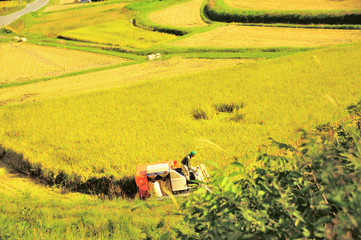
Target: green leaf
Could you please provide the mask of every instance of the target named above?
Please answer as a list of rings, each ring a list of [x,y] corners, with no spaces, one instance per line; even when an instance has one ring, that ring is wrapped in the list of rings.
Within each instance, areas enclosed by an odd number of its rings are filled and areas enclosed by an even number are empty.
[[[238,162],[234,162],[230,164],[230,165],[240,168],[244,169],[244,165]]]
[[[236,171],[231,173],[227,176],[230,177],[234,177],[242,174],[242,172],[238,172]]]
[[[172,233],[168,232],[164,234],[160,237],[160,240],[167,240],[171,239],[171,234]]]
[[[304,237],[309,238],[311,234],[309,230],[306,228],[304,227],[302,228]]]

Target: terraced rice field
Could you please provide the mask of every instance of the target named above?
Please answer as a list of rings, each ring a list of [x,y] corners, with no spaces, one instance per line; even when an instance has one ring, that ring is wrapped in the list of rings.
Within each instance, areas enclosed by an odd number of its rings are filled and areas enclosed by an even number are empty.
[[[193,0],[186,3],[180,4],[157,11],[152,13],[148,15],[148,19],[153,22],[162,25],[180,27],[194,27],[205,26],[207,25],[202,19],[200,15],[201,7],[203,0]]]
[[[60,75],[66,73],[104,66],[126,62],[128,60],[117,57],[79,51],[42,46],[23,43],[9,43],[0,45],[0,84],[5,84],[26,81],[33,79]]]
[[[194,163],[198,163],[212,160],[223,166],[233,160],[232,156],[238,157],[256,150],[259,146],[268,142],[268,137],[291,140],[295,130],[309,127],[332,118],[339,111],[323,96],[328,93],[342,108],[358,100],[361,92],[359,51],[361,45],[352,45],[347,47],[329,48],[287,57],[240,65],[224,69],[217,69],[194,74],[163,78],[156,76],[160,80],[120,88],[26,104],[0,107],[0,139],[3,146],[19,153],[33,163],[41,163],[43,168],[57,173],[61,170],[70,174],[76,174],[86,179],[112,175],[119,179],[125,176],[133,176],[137,164],[168,159],[180,160],[188,149],[193,149],[199,153]],[[233,102],[245,104],[239,113],[245,117],[238,122],[226,119],[224,115],[215,113],[214,104]],[[207,139],[220,145],[227,153],[204,147],[197,143],[196,139]],[[197,108],[204,109],[210,120],[195,120],[192,116],[192,111]],[[111,78],[110,72],[99,72],[99,77]],[[172,71],[167,70],[164,75],[171,76]],[[193,63],[195,69],[203,65]],[[121,71],[113,74],[121,78]],[[78,88],[86,88],[81,83]],[[319,61],[315,61],[315,55]],[[83,79],[89,79],[87,75]]]
[[[45,10],[44,11],[45,13],[58,11],[67,10],[74,8],[82,7],[86,7],[89,5],[85,5],[80,3],[76,3],[70,2],[72,3],[68,3],[59,5],[53,5],[47,6]],[[101,2],[99,3],[91,3],[91,5],[97,5],[102,4]]]
[[[227,5],[236,8],[247,9],[270,10],[336,10],[361,9],[361,0],[316,0],[318,1],[312,0],[256,0],[258,1],[250,0],[224,0]]]
[[[229,47],[233,48],[238,47],[279,47],[283,46],[296,47],[318,47],[349,43],[357,41],[361,41],[361,30],[346,30],[324,29],[318,29],[271,27],[255,27],[249,26],[229,25],[217,28],[213,30],[189,37],[173,43],[171,45],[186,47]]]
[[[134,27],[129,21],[125,20],[121,20],[112,22],[96,25],[73,30],[61,33],[60,36],[67,38],[81,41],[97,43],[106,44],[117,46],[130,49],[140,49],[147,48],[160,43],[176,38],[176,36],[169,34],[157,32],[149,31],[139,28]]]
[[[240,63],[253,61],[255,60],[229,59],[222,60],[196,59],[185,59],[179,58],[162,61],[157,61],[141,64],[123,67],[99,72],[84,74],[77,76],[63,78],[49,81],[26,85],[9,88],[0,89],[0,106],[5,105],[21,103],[29,101],[39,100],[76,94],[98,90],[101,90],[128,85],[171,76],[176,76],[185,73],[200,72],[212,68],[216,68],[235,65]]]
[[[104,4],[100,6],[83,8],[77,9],[70,9],[67,11],[59,11],[45,14],[36,19],[36,21],[24,32],[31,33],[42,34],[49,37],[55,37],[60,33],[65,31],[103,23],[117,20],[126,19],[128,16],[123,12],[126,11],[124,7],[127,3],[117,3],[113,4]]]

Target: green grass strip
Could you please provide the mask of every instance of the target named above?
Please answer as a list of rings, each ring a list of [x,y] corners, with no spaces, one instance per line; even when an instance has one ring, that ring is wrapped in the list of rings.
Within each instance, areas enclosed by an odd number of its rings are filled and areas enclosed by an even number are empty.
[[[356,24],[361,24],[361,9],[355,10],[294,10],[296,11],[288,10],[247,10],[237,9],[227,6],[224,2],[224,0],[210,0],[205,6],[205,11],[207,15],[211,20],[225,22],[263,23],[280,23],[303,24],[349,24],[347,25]]]
[[[113,56],[120,57],[136,61],[141,61],[145,58],[144,57],[134,54],[122,52],[120,52],[121,50],[117,48],[113,48],[109,46],[103,45],[95,45],[91,43],[87,43],[90,45],[88,47],[86,42],[85,46],[73,45],[75,44],[79,44],[79,42],[75,41],[66,41],[66,43],[62,44],[54,41],[58,40],[56,39],[33,39],[28,41],[31,43],[35,43],[34,44],[47,46],[56,47],[67,49],[77,50],[95,53],[108,55]]]
[[[118,64],[112,65],[96,68],[89,69],[75,72],[68,73],[53,77],[49,77],[36,79],[22,82],[9,83],[9,84],[0,85],[0,89],[12,87],[25,85],[35,83],[48,81],[67,77],[75,76],[83,74],[96,72],[108,70],[123,67],[138,64],[147,61],[145,60],[142,61],[134,62],[129,62]]]

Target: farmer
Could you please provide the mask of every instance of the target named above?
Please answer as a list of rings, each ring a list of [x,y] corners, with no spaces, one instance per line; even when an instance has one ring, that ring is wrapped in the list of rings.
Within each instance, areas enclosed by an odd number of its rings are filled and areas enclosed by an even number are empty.
[[[181,162],[181,167],[183,172],[186,177],[187,180],[190,180],[190,175],[189,170],[190,166],[191,168],[190,159],[196,155],[196,153],[197,152],[193,151],[191,152],[185,156]]]

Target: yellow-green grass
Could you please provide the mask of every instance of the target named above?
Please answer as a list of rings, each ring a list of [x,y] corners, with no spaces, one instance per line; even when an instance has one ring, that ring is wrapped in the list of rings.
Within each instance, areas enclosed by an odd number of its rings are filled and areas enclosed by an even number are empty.
[[[185,27],[198,27],[207,25],[202,19],[200,15],[201,7],[204,0],[192,0],[192,1],[180,4],[173,6],[157,11],[153,12],[148,15],[148,19],[153,22],[157,24],[168,26]]]
[[[126,62],[127,60],[122,58],[111,56],[74,50],[56,48],[24,43],[5,43],[0,45],[0,85],[3,84],[26,81],[37,78],[47,77],[60,75],[66,73],[89,69],[104,66]]]
[[[0,89],[0,105],[5,105],[22,103],[30,101],[45,100],[45,99],[66,96],[99,90],[103,90],[121,86],[135,84],[166,77],[192,73],[204,71],[213,68],[217,68],[239,64],[245,62],[253,61],[255,60],[229,59],[190,59],[174,58],[166,61],[155,61],[134,65],[103,71],[62,78],[50,81],[34,83],[21,86]]]
[[[231,7],[243,9],[262,10],[336,10],[361,9],[361,1],[357,0],[344,0],[340,1],[330,0],[316,0],[318,1],[310,0],[259,0],[255,1],[251,0],[225,0],[226,4]]]
[[[167,41],[176,38],[176,36],[164,33],[149,31],[139,28],[133,26],[133,24],[125,20],[116,21],[92,26],[76,29],[61,33],[59,36],[69,39],[96,43],[107,44],[115,46],[119,46],[123,48],[130,49],[142,49],[150,47]]]
[[[0,144],[21,154],[32,163],[41,163],[44,169],[49,169],[54,172],[63,171],[70,175],[76,174],[82,176],[84,180],[92,177],[113,176],[117,179],[123,176],[133,176],[137,165],[143,163],[170,160],[180,160],[191,150],[198,151],[194,163],[213,161],[218,162],[222,166],[257,149],[262,144],[267,143],[269,136],[278,140],[293,140],[295,129],[308,128],[331,120],[341,110],[334,106],[325,98],[325,94],[331,96],[342,108],[359,100],[361,95],[361,74],[360,43],[345,47],[335,47],[254,63],[247,63],[222,70],[217,69],[201,73],[168,78],[138,85],[77,96],[13,106],[4,106],[0,108]],[[244,107],[232,115],[217,114],[213,106],[222,103],[228,104],[233,103],[243,103]],[[200,107],[207,113],[209,120],[194,120],[191,112]],[[226,153],[209,147],[196,139],[207,139],[220,145]],[[243,116],[239,122],[231,121],[231,117]]]
[[[232,25],[222,26],[210,31],[205,32],[171,43],[171,45],[186,47],[218,47],[218,46],[234,48],[239,47],[298,47],[315,47],[349,43],[361,40],[361,30],[319,29],[294,28],[274,27],[262,27],[246,26]]]
[[[153,206],[152,210],[146,207],[142,207],[133,211],[138,206],[143,206],[139,200],[127,200],[121,199],[107,200],[103,201],[96,196],[74,193],[61,188],[45,186],[23,175],[14,172],[12,168],[4,164],[0,160],[0,237],[4,237],[8,239],[107,239],[111,238],[118,239],[141,239],[150,238],[157,239],[167,230],[157,229],[156,227],[161,220],[166,220],[166,226],[170,225],[175,226],[182,220],[172,215],[176,210],[168,201],[156,202],[152,200],[148,201],[148,205]]]
[[[60,5],[51,5],[47,6],[43,12],[45,13],[58,11],[69,10],[69,9],[82,7],[85,8],[89,7],[90,6],[88,5],[95,6],[104,4],[102,2],[98,2],[84,4],[72,1],[73,2],[65,3],[64,3]]]
[[[67,11],[61,11],[43,14],[33,20],[34,22],[31,26],[25,29],[17,29],[20,30],[24,30],[23,33],[28,33],[41,34],[50,37],[56,36],[60,33],[65,31],[108,22],[123,19],[128,19],[129,15],[124,7],[126,3],[115,3],[113,4],[94,5],[94,7],[78,8],[74,9],[70,9]]]

